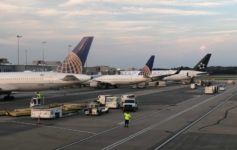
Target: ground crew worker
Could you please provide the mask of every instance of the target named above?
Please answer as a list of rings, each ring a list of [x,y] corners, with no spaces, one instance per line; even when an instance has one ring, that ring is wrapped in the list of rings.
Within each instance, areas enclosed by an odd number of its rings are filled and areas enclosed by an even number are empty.
[[[41,99],[42,101],[44,97],[43,96],[43,95],[38,92],[36,92],[36,98],[41,101]]]
[[[128,127],[130,119],[131,119],[131,115],[129,111],[125,111],[124,113],[124,117],[125,123],[124,127]]]

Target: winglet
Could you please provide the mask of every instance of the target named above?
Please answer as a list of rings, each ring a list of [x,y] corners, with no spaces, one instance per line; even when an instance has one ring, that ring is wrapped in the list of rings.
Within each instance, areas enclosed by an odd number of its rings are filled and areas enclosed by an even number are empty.
[[[141,73],[146,77],[149,77],[152,72],[153,66],[154,61],[155,57],[156,56],[152,55],[149,60],[148,60]]]
[[[206,71],[208,63],[210,59],[211,55],[209,52],[208,54],[207,54],[194,66],[193,70],[198,71]]]
[[[179,74],[180,72],[183,68],[183,66],[182,66],[179,68],[178,69],[174,74]]]
[[[85,63],[91,46],[93,39],[93,37],[84,37],[79,43],[73,50],[73,51],[69,53],[69,54],[66,58],[61,65],[58,66],[57,71],[57,72],[64,73],[71,73],[80,74],[82,73],[82,69]]]

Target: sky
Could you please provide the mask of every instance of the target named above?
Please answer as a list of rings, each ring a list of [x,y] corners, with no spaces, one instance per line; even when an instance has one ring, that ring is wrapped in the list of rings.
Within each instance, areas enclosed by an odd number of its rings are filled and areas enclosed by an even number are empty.
[[[236,48],[237,38],[237,0],[133,0],[0,0],[0,57],[9,59],[13,64],[17,64],[17,34],[23,37],[19,39],[20,55],[20,64],[26,64],[26,50],[28,64],[33,60],[37,60],[42,59],[42,51],[45,50],[45,60],[60,61],[64,60],[69,50],[73,49],[83,36],[94,36],[94,40],[91,47],[87,60],[86,66],[105,65],[120,68],[128,68],[132,67],[141,68],[152,54],[156,56],[154,67],[165,68],[184,66],[192,67],[207,53],[212,53],[212,57],[210,61],[209,65],[214,66],[237,66],[236,57],[237,52]]]

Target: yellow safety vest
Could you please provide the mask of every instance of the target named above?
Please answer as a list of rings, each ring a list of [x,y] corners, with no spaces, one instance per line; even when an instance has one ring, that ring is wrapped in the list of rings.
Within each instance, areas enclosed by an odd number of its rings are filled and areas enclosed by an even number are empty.
[[[130,120],[131,118],[131,114],[130,113],[126,113],[125,111],[124,116],[125,121],[126,120]]]
[[[39,94],[38,94],[35,96],[39,99],[43,99],[43,95]]]

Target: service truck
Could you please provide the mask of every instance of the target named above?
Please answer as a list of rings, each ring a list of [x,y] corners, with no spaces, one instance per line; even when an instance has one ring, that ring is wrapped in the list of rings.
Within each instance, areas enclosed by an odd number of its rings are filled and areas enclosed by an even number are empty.
[[[204,93],[207,94],[214,94],[218,92],[218,87],[216,86],[206,86],[204,89]]]
[[[197,87],[198,86],[194,83],[190,84],[190,86],[191,89],[196,89]]]
[[[87,115],[97,116],[103,114],[103,113],[107,113],[109,112],[109,108],[108,107],[100,106],[100,103],[96,102],[90,102],[87,106],[87,107],[88,108],[84,109],[84,113]]]
[[[125,95],[121,95],[120,102],[120,107],[123,107],[123,104],[125,100],[130,99],[134,99],[135,101],[136,98],[134,94],[123,94]]]
[[[62,108],[61,106],[57,107],[41,106],[34,106],[36,107],[32,107],[31,110],[31,118],[41,118],[48,119],[57,118],[61,118],[62,116]]]
[[[120,107],[120,101],[119,97],[110,95],[99,95],[97,101],[98,102],[102,105],[107,107],[110,108],[115,108],[115,109]]]
[[[123,104],[123,111],[137,111],[138,110],[138,106],[136,100],[134,99],[126,99]]]

